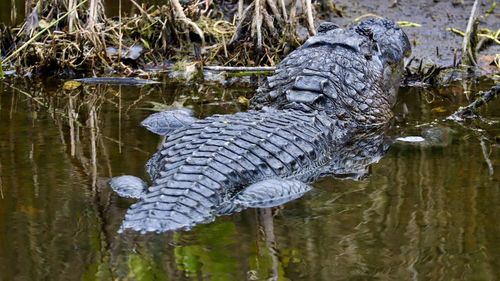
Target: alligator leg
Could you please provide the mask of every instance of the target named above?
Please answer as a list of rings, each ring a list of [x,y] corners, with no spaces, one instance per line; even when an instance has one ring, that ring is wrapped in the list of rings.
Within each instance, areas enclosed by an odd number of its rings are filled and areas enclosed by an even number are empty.
[[[267,208],[277,206],[298,198],[307,192],[311,190],[311,187],[303,182],[295,180],[272,179],[268,179],[253,184],[249,186],[235,196],[233,200],[222,206],[218,211],[219,214],[225,214],[240,211],[246,208]]]
[[[178,110],[170,110],[156,113],[151,115],[141,122],[141,125],[148,129],[150,131],[159,135],[164,136],[171,133],[175,131],[186,127],[191,124],[197,120],[196,118],[192,116],[192,111],[185,109],[180,109]]]

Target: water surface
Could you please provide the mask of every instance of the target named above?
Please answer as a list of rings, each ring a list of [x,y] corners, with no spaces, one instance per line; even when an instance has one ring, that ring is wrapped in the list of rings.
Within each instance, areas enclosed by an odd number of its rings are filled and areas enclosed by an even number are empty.
[[[499,144],[500,127],[488,121],[500,121],[500,104],[498,99],[480,112],[488,120],[464,126],[442,120],[459,105],[468,103],[462,89],[464,85],[473,92],[490,86],[491,82],[457,84],[433,90],[412,88],[401,90],[390,137],[417,135],[429,127],[437,127],[445,134],[434,144],[424,146],[395,143],[380,162],[371,166],[369,178],[359,181],[324,178],[314,184],[314,190],[302,198],[279,208],[258,210],[250,209],[232,216],[220,217],[213,223],[196,227],[192,231],[150,235],[116,234],[126,210],[134,201],[120,198],[111,192],[106,183],[110,176],[129,174],[145,177],[144,165],[161,140],[138,125],[150,112],[151,102],[192,107],[199,118],[218,113],[231,113],[246,109],[237,101],[240,96],[251,96],[254,88],[240,85],[225,89],[219,86],[165,82],[161,86],[133,87],[88,86],[73,92],[63,91],[60,81],[0,83],[0,280],[340,280],[498,280],[500,276],[500,235]]]

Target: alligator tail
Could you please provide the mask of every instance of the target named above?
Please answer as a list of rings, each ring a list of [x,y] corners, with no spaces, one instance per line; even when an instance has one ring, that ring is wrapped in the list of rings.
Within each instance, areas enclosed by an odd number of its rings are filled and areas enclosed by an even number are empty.
[[[213,221],[215,217],[212,210],[214,205],[213,193],[207,194],[200,193],[200,189],[186,188],[182,189],[178,188],[168,188],[160,186],[154,186],[149,188],[149,192],[138,202],[131,206],[126,215],[119,232],[129,229],[143,233],[150,232],[162,232],[180,230],[189,230],[194,226],[201,223],[207,223]],[[191,183],[192,187],[196,186],[196,183]]]

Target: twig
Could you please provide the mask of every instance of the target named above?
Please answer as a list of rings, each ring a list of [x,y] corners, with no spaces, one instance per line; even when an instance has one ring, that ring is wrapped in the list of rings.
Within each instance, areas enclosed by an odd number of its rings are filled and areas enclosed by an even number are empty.
[[[153,23],[156,22],[155,20],[151,18],[151,17],[137,2],[133,0],[130,0],[131,3],[140,11],[142,15],[146,16],[149,21]]]
[[[421,24],[413,22],[407,21],[398,21],[397,24],[401,27],[421,27]]]
[[[288,18],[286,8],[285,0],[279,0],[279,3],[282,10],[282,11],[283,18],[286,22]]]
[[[206,14],[210,7],[212,0],[205,0],[205,9],[201,11],[201,13],[202,15]]]
[[[275,2],[274,1],[276,0],[266,0],[267,3],[271,10],[273,14],[276,18],[278,22],[280,22],[282,21],[282,17]]]
[[[68,16],[68,27],[69,33],[72,33],[74,30],[75,21],[78,15],[78,14],[74,12],[76,11],[72,11]],[[75,4],[75,0],[69,0],[68,3],[68,9],[72,10],[72,9]]]
[[[478,0],[475,0],[470,15],[465,33],[464,38],[462,45],[462,64],[469,66],[476,66],[476,52],[475,48],[477,44],[477,24],[478,26],[477,17],[477,10]]]
[[[240,67],[220,66],[204,66],[204,70],[217,71],[239,72],[242,71],[250,71],[254,72],[263,71],[273,71],[277,68],[276,67],[270,66],[250,67]]]
[[[493,176],[494,172],[494,169],[490,157],[489,159],[489,154],[487,151],[486,142],[485,144],[485,139],[484,137],[480,139],[480,143],[483,155],[483,156],[488,167],[488,169],[490,176]]]
[[[290,11],[289,22],[293,25],[295,22],[297,12],[297,8],[300,3],[301,0],[295,0],[295,3],[291,6]]]
[[[480,92],[479,95],[481,95],[477,98],[470,104],[465,107],[460,108],[454,113],[447,118],[447,120],[460,121],[464,119],[465,117],[470,116],[480,107],[490,101],[494,99],[500,92],[500,84],[497,84],[489,90],[485,92]]]
[[[252,24],[252,35],[257,38],[256,46],[258,51],[261,52],[262,48],[262,23],[263,21],[261,11],[261,5],[262,7],[261,1],[264,1],[262,0],[255,0],[255,11],[254,16],[255,14],[254,20]]]
[[[478,38],[487,39],[494,41],[496,44],[500,44],[500,29],[499,29],[495,32],[491,31],[487,29],[482,29],[476,34]],[[447,28],[447,30],[456,34],[463,37],[465,36],[464,32],[458,29],[454,28]],[[481,48],[479,46],[475,48],[478,50]]]
[[[268,28],[268,32],[272,34],[275,33],[275,28],[273,22],[273,17],[264,9],[262,9],[263,19],[265,23]]]
[[[238,21],[241,21],[242,20],[243,12],[243,0],[239,0],[238,3]]]
[[[316,35],[316,31],[314,25],[314,21],[312,13],[312,7],[311,0],[305,0],[306,4],[306,10],[308,27],[309,33],[311,36]]]
[[[123,37],[122,28],[122,15],[121,17],[122,11],[122,4],[121,0],[119,0],[118,7],[119,5],[119,13],[118,17],[119,25],[119,40],[118,57],[118,62],[120,62],[122,58],[122,41]]]
[[[369,17],[382,18],[382,17],[376,14],[372,13],[366,13],[368,14],[364,14],[358,17],[353,20],[353,23],[357,23],[361,21],[363,19],[367,17]]]
[[[90,0],[88,11],[87,24],[87,28],[92,31],[96,33],[96,25],[102,20],[103,16],[103,10],[102,3],[98,0]]]
[[[0,80],[4,78],[3,66],[2,65],[3,61],[0,61]],[[1,57],[1,49],[0,51],[0,59]]]

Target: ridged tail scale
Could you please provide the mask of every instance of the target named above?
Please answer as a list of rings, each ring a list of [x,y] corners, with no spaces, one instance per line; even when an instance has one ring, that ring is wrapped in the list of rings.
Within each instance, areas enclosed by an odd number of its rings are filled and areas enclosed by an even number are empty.
[[[330,159],[329,152],[336,139],[343,137],[334,135],[335,122],[317,112],[306,113],[293,110],[264,110],[239,113],[232,115],[219,115],[196,121],[185,129],[176,132],[168,138],[160,150],[156,170],[152,171],[154,180],[153,184],[139,202],[130,207],[125,218],[121,230],[129,228],[141,232],[151,231],[162,232],[172,230],[190,228],[196,224],[209,222],[214,219],[218,206],[236,197],[238,193],[251,184],[267,179],[277,178],[307,181],[317,174],[317,170],[327,165]]]

